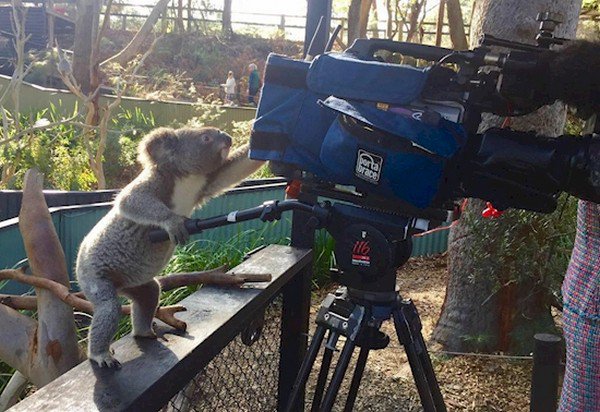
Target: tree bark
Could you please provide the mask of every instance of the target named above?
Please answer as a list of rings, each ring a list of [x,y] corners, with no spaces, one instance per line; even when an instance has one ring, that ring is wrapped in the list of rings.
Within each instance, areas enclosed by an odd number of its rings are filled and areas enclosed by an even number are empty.
[[[100,64],[101,66],[111,62],[116,62],[125,67],[139,52],[144,42],[152,32],[153,28],[160,17],[166,10],[170,0],[159,0],[156,4],[138,32],[125,48],[115,55],[104,61]]]
[[[415,41],[415,35],[419,34],[420,25],[420,21],[419,17],[421,13],[424,4],[424,0],[412,0],[410,6],[408,19],[409,21],[409,25],[407,34],[406,41],[409,42]]]
[[[176,24],[177,32],[182,33],[185,31],[183,20],[183,0],[178,0],[177,13],[177,17]]]
[[[351,0],[348,13],[347,44],[350,45],[354,42],[354,40],[360,37],[359,26],[360,28],[360,20],[361,0]]]
[[[447,8],[448,20],[450,35],[454,50],[464,50],[468,49],[468,45],[467,38],[465,33],[463,16],[459,0],[447,0]]]
[[[31,360],[31,371],[27,376],[39,387],[43,386],[78,364],[82,358],[78,345],[72,308],[64,303],[48,290],[37,288],[36,293],[38,300],[38,324],[36,345]],[[42,191],[42,175],[32,168],[25,174],[22,206],[19,217],[19,226],[27,253],[29,264],[35,276],[43,277],[69,287],[69,281],[65,257],[49,213]]]
[[[91,88],[90,72],[92,64],[92,48],[95,41],[98,24],[100,6],[100,2],[95,0],[78,0],[77,5],[77,13],[75,25],[75,29],[73,51],[73,63],[72,65],[73,75],[84,94],[88,94],[92,91]]]
[[[380,12],[377,7],[377,2],[372,0],[373,19],[371,23],[370,28],[372,32],[372,38],[379,38],[379,14]]]
[[[29,376],[29,367],[30,351],[34,349],[37,344],[35,336],[36,336],[37,323],[32,319],[7,306],[0,304],[0,359],[11,367],[21,371],[24,375]]]
[[[367,31],[369,18],[369,14],[372,4],[372,0],[362,0],[360,5],[359,26],[359,38],[367,38]]]
[[[233,33],[232,26],[232,0],[224,0],[223,12],[222,17],[222,31],[224,35],[228,36]]]
[[[441,46],[442,40],[443,30],[444,24],[445,8],[445,4],[446,0],[440,0],[438,8],[438,16],[436,28],[436,39],[435,44],[437,47]]]
[[[393,39],[394,35],[393,28],[393,18],[392,1],[394,0],[385,0],[386,11],[387,15],[386,28],[386,38],[391,39]]]
[[[544,295],[548,292],[537,287],[533,273],[508,273],[493,262],[501,253],[508,257],[515,250],[500,250],[500,243],[492,239],[514,238],[513,245],[519,245],[519,238],[532,230],[529,223],[516,223],[513,219],[510,234],[507,229],[510,215],[492,223],[484,221],[480,216],[485,204],[478,200],[470,200],[462,218],[452,231],[449,241],[449,278],[445,300],[440,318],[434,330],[433,338],[448,350],[459,351],[478,349],[487,351],[516,349],[521,343],[530,341],[529,336],[535,332],[531,326],[550,321],[549,302]],[[535,44],[535,37],[539,24],[535,21],[537,13],[547,11],[563,13],[565,21],[556,32],[556,36],[574,38],[581,2],[577,0],[533,0],[526,2],[519,0],[480,0],[476,4],[471,35],[471,44],[475,45],[480,35],[485,32],[498,37]],[[530,115],[513,119],[511,127],[517,130],[534,130],[549,137],[562,134],[565,118],[565,107],[560,104],[545,107]],[[484,117],[480,130],[500,125],[502,119],[492,115]],[[486,249],[485,256],[473,254],[471,249],[475,246]],[[521,332],[521,342],[511,338],[518,327]],[[514,280],[518,277],[529,279],[524,281]],[[491,239],[492,243],[479,246]]]

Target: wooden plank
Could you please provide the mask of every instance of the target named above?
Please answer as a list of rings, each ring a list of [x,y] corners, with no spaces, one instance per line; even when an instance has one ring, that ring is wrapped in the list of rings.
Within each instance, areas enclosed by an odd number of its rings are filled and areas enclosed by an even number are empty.
[[[232,270],[237,273],[272,273],[272,281],[236,289],[204,287],[181,302],[188,310],[177,316],[188,323],[188,332],[182,335],[175,334],[169,327],[159,327],[159,340],[135,340],[129,335],[114,343],[115,355],[123,364],[122,370],[100,370],[86,361],[19,403],[9,411],[25,411],[145,411],[158,410],[215,356],[234,337],[244,328],[255,312],[270,301],[292,277],[312,262],[312,254],[310,250],[277,245],[271,245],[252,256],[246,261]]]

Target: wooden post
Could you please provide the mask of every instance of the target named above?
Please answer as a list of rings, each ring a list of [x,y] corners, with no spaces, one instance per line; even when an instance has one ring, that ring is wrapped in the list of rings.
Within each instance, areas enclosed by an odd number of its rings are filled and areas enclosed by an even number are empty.
[[[438,17],[437,21],[436,32],[436,38],[435,45],[439,47],[440,46],[442,41],[444,21],[445,9],[445,0],[440,0],[439,3]]]
[[[292,389],[308,346],[308,337],[311,296],[312,265],[308,264],[283,288],[283,307],[282,311],[280,359],[278,386],[278,411],[285,410]],[[294,211],[292,218],[291,246],[303,249],[313,249],[316,229],[310,227],[309,220],[311,215],[304,212]],[[304,388],[302,388],[298,402],[293,410],[298,411],[304,410]],[[317,197],[313,195],[301,194],[299,200],[311,203],[316,202]]]
[[[530,412],[556,411],[557,407],[559,365],[561,354],[561,338],[555,335],[541,333],[534,335],[535,345],[533,355],[533,365],[530,400]]]
[[[47,13],[48,34],[47,43],[47,47],[50,48],[54,47],[55,27],[55,19],[53,14],[54,10],[53,5],[53,0],[48,0],[45,7],[46,11],[50,11],[52,13]]]

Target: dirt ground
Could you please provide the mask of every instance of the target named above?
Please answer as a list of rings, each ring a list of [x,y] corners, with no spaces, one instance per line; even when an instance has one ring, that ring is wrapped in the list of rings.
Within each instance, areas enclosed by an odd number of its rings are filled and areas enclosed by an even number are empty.
[[[449,411],[528,411],[531,369],[531,360],[513,360],[467,356],[448,356],[435,351],[440,350],[430,345],[431,356],[446,404]],[[422,410],[417,392],[413,382],[411,372],[403,349],[396,340],[392,323],[387,320],[381,329],[393,338],[389,346],[383,350],[371,351],[354,410],[359,411],[404,411],[409,412]],[[411,259],[398,274],[398,283],[401,295],[414,301],[419,311],[423,325],[423,335],[428,341],[441,309],[446,285],[446,256]],[[343,410],[354,359],[338,396],[334,410]],[[309,410],[312,393],[316,380],[317,371],[314,370],[308,388],[307,410]],[[320,302],[326,293],[315,295],[312,311],[313,319],[318,309]],[[341,348],[343,341],[339,341],[337,348]]]

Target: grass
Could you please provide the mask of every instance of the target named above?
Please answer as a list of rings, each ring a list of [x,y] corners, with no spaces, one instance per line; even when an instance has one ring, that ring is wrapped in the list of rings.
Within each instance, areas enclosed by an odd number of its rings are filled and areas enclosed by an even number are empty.
[[[313,289],[320,289],[331,285],[330,270],[332,266],[333,255],[335,244],[333,237],[325,230],[321,228],[315,235],[313,274],[312,281]]]

